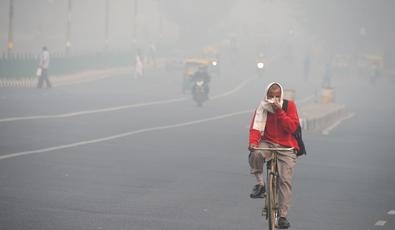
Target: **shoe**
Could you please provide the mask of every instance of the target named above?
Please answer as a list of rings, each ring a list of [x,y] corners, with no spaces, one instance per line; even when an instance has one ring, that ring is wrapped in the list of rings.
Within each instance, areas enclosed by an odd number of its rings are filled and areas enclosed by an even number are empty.
[[[258,184],[254,186],[250,195],[250,198],[256,199],[257,198],[264,198],[265,190],[265,186],[263,185]]]
[[[280,217],[278,220],[278,228],[281,229],[288,229],[290,227],[290,223],[288,221],[285,217]]]

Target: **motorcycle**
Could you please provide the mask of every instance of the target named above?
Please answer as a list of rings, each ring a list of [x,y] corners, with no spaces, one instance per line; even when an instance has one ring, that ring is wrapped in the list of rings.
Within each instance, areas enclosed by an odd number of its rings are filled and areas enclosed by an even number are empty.
[[[207,83],[203,80],[197,80],[194,84],[192,90],[193,99],[194,99],[197,104],[198,107],[201,107],[206,100],[208,100],[208,87]]]

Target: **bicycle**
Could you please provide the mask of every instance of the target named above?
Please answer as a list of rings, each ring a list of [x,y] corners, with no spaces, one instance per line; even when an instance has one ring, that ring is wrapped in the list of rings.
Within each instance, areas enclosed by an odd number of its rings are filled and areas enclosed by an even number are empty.
[[[290,148],[254,148],[254,150],[269,151],[271,152],[271,156],[267,163],[267,173],[265,200],[264,206],[262,210],[262,216],[265,216],[265,219],[268,220],[268,224],[269,230],[273,230],[277,229],[277,222],[279,217],[278,196],[277,194],[278,190],[278,176],[279,176],[277,164],[279,152],[287,152],[294,151],[294,147]]]

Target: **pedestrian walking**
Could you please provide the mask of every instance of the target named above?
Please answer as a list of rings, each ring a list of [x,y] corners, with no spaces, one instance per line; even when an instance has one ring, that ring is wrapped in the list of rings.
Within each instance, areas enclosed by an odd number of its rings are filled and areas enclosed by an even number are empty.
[[[41,88],[43,85],[44,80],[48,88],[51,88],[52,86],[48,76],[48,70],[50,62],[50,55],[48,50],[46,46],[45,45],[42,49],[42,51],[39,57],[39,65],[38,69],[37,74],[39,78],[38,81],[37,88]]]
[[[142,53],[141,49],[138,49],[137,51],[135,63],[135,79],[142,78],[144,75],[144,67]]]

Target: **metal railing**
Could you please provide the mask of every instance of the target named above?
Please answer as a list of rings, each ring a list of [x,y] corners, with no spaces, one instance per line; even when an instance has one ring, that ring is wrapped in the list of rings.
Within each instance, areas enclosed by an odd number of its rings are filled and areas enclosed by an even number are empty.
[[[111,53],[101,52],[90,54],[84,54],[71,56],[67,56],[63,53],[55,52],[51,54],[49,73],[52,75],[60,75],[73,73],[93,69],[102,69],[114,67],[120,67],[134,65],[134,55],[130,53]],[[34,76],[38,65],[38,54],[26,53],[13,53],[9,55],[4,54],[0,56],[0,79],[19,79],[28,78]]]

